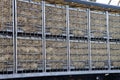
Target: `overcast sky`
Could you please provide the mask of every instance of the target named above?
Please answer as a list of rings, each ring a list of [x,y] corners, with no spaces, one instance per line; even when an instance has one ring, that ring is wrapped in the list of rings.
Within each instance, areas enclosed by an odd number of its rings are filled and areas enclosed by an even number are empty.
[[[97,0],[97,2],[102,3],[109,4],[107,3],[111,0]],[[119,1],[120,0],[112,0],[111,3],[111,5],[117,5]]]

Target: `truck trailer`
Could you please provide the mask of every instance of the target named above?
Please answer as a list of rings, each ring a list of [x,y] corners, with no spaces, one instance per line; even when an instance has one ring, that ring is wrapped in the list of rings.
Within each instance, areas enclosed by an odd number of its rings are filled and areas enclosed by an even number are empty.
[[[109,75],[110,74],[115,74],[120,75],[120,6],[116,6],[79,0],[0,0],[0,79],[9,79],[37,77],[59,76],[82,75],[91,75],[96,74],[97,76],[101,74]],[[116,76],[118,80],[120,79],[119,76]],[[98,80],[103,80],[101,79],[95,78]]]

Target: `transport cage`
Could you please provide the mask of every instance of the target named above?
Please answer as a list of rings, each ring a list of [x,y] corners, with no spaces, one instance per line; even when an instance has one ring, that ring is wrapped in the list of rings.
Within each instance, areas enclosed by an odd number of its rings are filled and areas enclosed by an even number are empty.
[[[92,62],[92,68],[95,69],[103,69],[108,68],[108,58],[107,47],[107,43],[105,42],[91,42],[91,48]]]
[[[0,6],[1,11],[0,12],[0,31],[12,31],[13,27],[12,29],[12,14],[13,16],[12,9],[12,0],[7,1],[7,0],[2,1],[2,0],[0,2],[1,5]]]
[[[120,69],[120,56],[119,58],[120,54],[120,43],[112,42],[111,41],[110,45],[111,59],[111,66],[114,70],[114,67],[116,69]]]
[[[46,62],[47,60],[46,65],[47,71],[53,71],[51,70],[56,71],[63,71],[67,69],[67,45],[66,40],[58,40],[60,41],[54,40],[46,40]]]
[[[46,5],[45,9],[45,13],[46,17],[45,16],[46,28],[46,33],[53,35],[66,35],[66,12],[65,7],[60,7],[62,6],[58,7],[54,5],[53,6],[47,5]]]
[[[12,15],[13,17],[12,8],[12,0],[0,0],[0,10],[1,8],[0,13],[0,73],[9,73],[9,71],[13,71],[13,67],[14,63],[13,65],[14,60],[12,59],[14,59],[13,56],[13,51],[14,53],[13,48],[13,35],[12,33],[13,29],[12,24],[13,26]]]
[[[34,3],[20,1],[18,0],[17,3],[17,24],[18,22],[17,29],[17,33],[19,37],[17,37],[17,68],[19,73],[35,72],[39,72],[43,70],[43,61],[44,57],[43,59],[42,46],[42,36],[38,35],[41,34],[42,34],[42,8],[41,3],[39,4],[32,4]]]
[[[106,11],[92,10],[87,8],[79,7],[73,7],[69,5],[59,4],[50,3],[46,1],[35,2],[39,0],[17,0],[16,4],[15,6],[14,0],[0,0],[0,27],[0,79],[7,78],[33,77],[40,76],[51,76],[80,74],[84,74],[107,73],[120,73],[120,39],[119,35],[120,25],[120,17],[119,13],[115,12],[114,13]],[[8,74],[13,74],[11,75]]]
[[[18,65],[17,68],[18,66],[18,71],[22,71],[33,70],[37,71],[36,70],[40,71],[38,70],[42,70],[43,65],[42,60],[43,62],[42,46],[42,40],[38,38],[34,39],[27,39],[21,38],[23,39],[19,38],[17,40],[17,44],[18,42],[17,49],[17,53],[18,51],[17,55],[18,59],[17,57],[18,61]]]
[[[90,16],[91,20],[90,18],[91,22],[90,20],[91,25],[90,23],[91,30],[90,28],[91,32],[91,37],[100,38],[102,38],[107,37],[106,28],[107,30],[106,21],[106,14],[104,12],[100,12],[92,11],[90,12],[91,18]]]
[[[82,41],[70,41],[70,63],[71,61],[70,66],[71,70],[88,70],[89,68],[89,60],[88,47],[88,41],[86,40]]]
[[[69,34],[73,36],[84,37],[86,37],[88,33],[86,32],[88,32],[87,23],[87,11],[88,10],[84,9],[70,8],[69,11],[69,21],[70,33]]]
[[[27,2],[17,1],[17,19],[18,27],[17,25],[18,29],[17,28],[18,32],[33,33],[42,33],[42,6],[39,4],[35,4]]]
[[[116,14],[110,14],[109,17],[109,28],[110,38],[115,39],[120,39],[120,28],[119,30],[120,26],[120,15]]]
[[[4,73],[5,72],[9,73],[8,72],[8,71],[12,71],[13,69],[13,42],[12,38],[5,37],[1,37],[0,40],[0,72]],[[8,34],[7,32],[6,34]]]

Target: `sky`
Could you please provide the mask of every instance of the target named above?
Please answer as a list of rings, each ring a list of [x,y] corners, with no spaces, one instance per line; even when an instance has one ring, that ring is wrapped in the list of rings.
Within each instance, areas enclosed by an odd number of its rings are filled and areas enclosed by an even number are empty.
[[[97,0],[97,2],[102,3],[108,4],[110,0]],[[110,4],[113,5],[118,5],[119,0],[112,0]]]

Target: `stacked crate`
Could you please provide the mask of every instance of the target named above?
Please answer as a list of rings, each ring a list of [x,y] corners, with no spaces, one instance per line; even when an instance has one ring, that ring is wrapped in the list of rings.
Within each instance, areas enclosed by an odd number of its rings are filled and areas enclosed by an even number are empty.
[[[110,38],[115,39],[120,39],[120,15],[110,14],[109,17],[109,28]]]
[[[18,25],[17,29],[19,29],[16,31],[20,32],[31,33],[41,33],[42,31],[42,9],[40,4],[35,4],[27,2],[18,1],[17,4],[17,19]]]
[[[11,41],[14,41],[10,38],[0,38],[0,72],[3,71],[3,72],[6,71],[12,70],[13,66],[13,42]]]
[[[81,42],[83,41],[79,42],[81,41],[73,42],[71,40],[70,45],[70,53],[71,67],[74,69],[84,69],[88,67],[89,56],[88,55],[88,42],[87,41]]]
[[[47,59],[46,57],[47,63],[47,69],[65,69],[67,66],[67,46],[66,41],[62,41],[61,39],[61,41],[57,41],[47,40],[46,43],[46,55]]]
[[[102,12],[91,12],[91,23],[90,21],[91,25],[91,37],[100,38],[102,38],[107,37],[106,28],[107,30],[106,23],[106,14]]]
[[[13,69],[13,42],[12,37],[8,36],[9,33],[8,32],[6,33],[2,32],[4,33],[1,32],[0,37],[0,73],[2,70],[3,73],[7,71],[9,71]],[[0,31],[12,31],[12,0],[0,0]],[[5,35],[4,37],[2,36]]]
[[[70,10],[69,13],[70,16],[69,17],[70,22],[69,20],[70,24],[69,22],[70,26],[70,34],[72,34],[74,36],[81,37],[85,37],[86,36],[88,31],[87,30],[87,15],[86,10],[78,9],[76,9],[72,8],[74,9],[68,9]]]
[[[46,18],[46,33],[48,33],[52,35],[62,35],[66,34],[66,12],[65,8],[54,6],[56,5],[51,6],[47,5],[45,9],[46,9],[45,13],[46,15],[45,20]]]
[[[120,39],[120,15],[116,14],[109,14],[109,34],[111,39]],[[111,66],[113,68],[119,68],[120,66],[120,57],[119,59],[120,53],[120,46],[119,41],[114,41],[116,42],[110,42],[110,52]]]
[[[86,9],[74,8],[69,8],[69,25],[65,24],[67,23],[67,16],[66,12],[67,8],[64,6],[53,5],[49,4],[45,4],[45,33],[44,40],[41,35],[35,33],[43,33],[42,26],[43,26],[42,21],[43,20],[42,13],[42,7],[41,3],[26,2],[28,1],[26,0],[25,2],[17,0],[17,31],[18,35],[16,36],[17,38],[17,66],[18,70],[40,70],[44,68],[46,66],[47,69],[67,69],[68,67],[68,56],[70,56],[70,68],[73,69],[84,69],[89,67],[90,65],[90,53],[91,51],[92,68],[108,68],[108,56],[107,47],[108,49],[107,42],[105,38],[105,37],[108,38],[107,33],[107,25],[106,14],[102,12],[93,11],[89,12],[91,13],[90,18],[90,34],[92,38],[96,41],[92,41],[92,39],[87,38],[89,34],[88,33],[89,31],[87,26],[89,26],[88,21],[88,14]],[[13,35],[10,37],[8,32],[5,33],[4,32],[0,35],[0,67],[0,71],[3,71],[12,70],[14,64],[13,57],[13,39],[12,41]],[[9,31],[13,31],[12,12],[12,0],[0,0],[0,31]],[[109,26],[110,38],[115,39],[120,39],[120,32],[119,28],[120,24],[120,16],[111,14],[109,16]],[[120,44],[116,42],[114,43],[110,42],[111,67],[120,67],[120,58],[119,60],[120,52]],[[67,37],[71,38],[69,39],[74,38],[74,40],[70,40],[70,46],[68,44],[69,41],[65,41]],[[65,35],[68,29],[68,25],[69,27],[69,33],[70,37]],[[44,65],[44,61],[46,57],[46,64],[45,63]],[[95,38],[101,38],[101,40],[98,40]],[[19,34],[23,34],[20,37]],[[46,51],[46,56],[45,53],[42,52]],[[68,52],[69,47],[71,48]],[[1,36],[4,34],[6,36]],[[32,0],[35,1],[39,1],[37,0]],[[90,43],[87,42],[90,40]],[[70,51],[70,55],[68,54],[69,52]],[[104,41],[102,41],[103,38]],[[28,37],[29,34],[29,39]]]
[[[34,35],[30,35],[30,37],[34,37],[34,38],[24,38],[25,34],[22,34],[23,36],[24,37],[20,36],[23,38],[18,38],[17,41],[17,52],[18,66],[17,64],[18,70],[22,71],[20,70],[42,70],[43,66],[43,62],[42,45],[42,41],[38,35],[37,36],[39,37],[35,38],[36,37]],[[36,34],[37,33],[42,33],[42,7],[40,3],[38,4],[34,4],[30,2],[27,2],[17,1],[17,22],[18,24],[17,28],[17,32],[28,33]]]
[[[111,58],[110,56],[111,60],[111,64],[112,68],[116,68],[120,67],[120,56],[119,58],[120,54],[120,43],[110,43],[110,50]]]
[[[92,62],[92,68],[104,68],[108,67],[108,64],[106,64],[108,59],[107,47],[107,43],[105,42],[92,42],[91,44],[91,48]]]
[[[0,0],[0,31],[12,31],[12,0]]]
[[[42,50],[42,41],[38,39],[34,40],[36,39],[31,40],[33,39],[18,39],[17,42],[18,42],[17,45],[17,51],[18,55],[17,53],[18,59],[18,70],[37,70],[42,69],[43,65],[42,64],[43,57]]]

